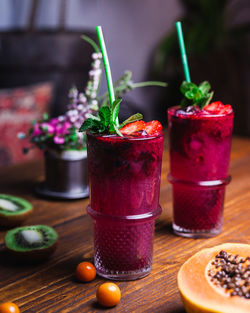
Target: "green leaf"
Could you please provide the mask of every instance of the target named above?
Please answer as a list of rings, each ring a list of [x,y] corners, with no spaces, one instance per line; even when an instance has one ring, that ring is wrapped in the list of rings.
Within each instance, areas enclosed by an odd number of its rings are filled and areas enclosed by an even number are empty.
[[[201,109],[207,105],[208,104],[209,104],[213,96],[213,92],[209,93],[205,96],[207,97],[204,97],[196,103],[196,107],[197,106]]]
[[[81,126],[79,130],[79,132],[83,132],[87,130],[91,131],[93,133],[100,133],[107,132],[108,130],[109,122],[108,125],[105,125],[104,120],[101,120],[101,118],[97,119],[89,118],[88,119],[84,121],[84,122]]]
[[[203,96],[202,92],[198,89],[200,88],[197,88],[197,89],[194,93],[193,97],[194,101],[199,101]]]
[[[211,87],[209,82],[207,81],[202,82],[199,86],[199,89],[204,95],[207,94]]]
[[[137,113],[131,116],[122,123],[119,128],[121,128],[126,125],[133,122],[138,121],[143,119],[143,115],[139,113]]]
[[[193,83],[184,81],[181,85],[180,88],[181,92],[183,93],[185,97],[181,102],[180,106],[182,107],[180,108],[185,108],[188,106],[196,106],[202,109],[202,108],[210,102],[213,96],[213,92],[207,92],[211,89],[209,82],[205,81],[203,82],[198,86]]]
[[[83,132],[87,130],[92,128],[95,124],[94,121],[96,121],[91,118],[88,118],[88,120],[87,118],[81,126],[79,130],[79,132]]]
[[[204,106],[208,105],[211,101],[212,97],[213,99],[214,92],[210,92],[209,94],[208,92],[208,96],[206,101],[204,105]]]
[[[192,91],[188,91],[185,93],[185,97],[188,99],[193,99],[194,97],[194,93]]]
[[[119,125],[119,121],[118,119],[120,104],[122,100],[120,99],[118,99],[114,101],[112,105],[112,108],[111,119],[114,124],[114,125],[118,126]]]
[[[114,125],[114,129],[117,135],[121,137],[123,137],[123,136],[116,125]]]
[[[81,38],[87,42],[92,46],[96,53],[100,52],[100,50],[98,46],[95,42],[94,40],[93,40],[89,37],[85,35],[82,35]]]
[[[110,108],[106,105],[104,106],[102,106],[99,110],[99,115],[101,120],[105,126],[106,128],[109,125],[110,121],[111,113]]]
[[[191,82],[183,81],[180,87],[180,91],[185,95],[186,92],[191,91],[196,88],[198,87],[193,83]]]
[[[101,118],[98,116],[96,116],[90,113],[89,116],[89,118],[93,119],[91,120],[101,121]]]

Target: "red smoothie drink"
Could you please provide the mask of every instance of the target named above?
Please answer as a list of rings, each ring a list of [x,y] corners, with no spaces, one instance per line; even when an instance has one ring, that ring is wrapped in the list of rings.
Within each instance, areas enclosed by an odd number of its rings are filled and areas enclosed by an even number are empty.
[[[88,211],[94,221],[94,252],[95,266],[99,275],[109,278],[121,280],[136,279],[146,276],[151,271],[152,261],[154,226],[155,219],[161,212],[159,201],[161,167],[163,144],[163,132],[152,135],[148,135],[144,130],[133,136],[127,136],[87,134],[88,164],[88,170],[90,189],[90,204]]]
[[[107,79],[108,93],[97,98],[98,109],[95,115],[89,113],[89,118],[85,120],[79,130],[80,132],[87,131],[88,174],[90,191],[90,204],[87,209],[88,214],[92,217],[94,224],[94,261],[97,273],[101,276],[111,279],[122,280],[134,280],[145,276],[151,271],[152,261],[154,226],[155,218],[162,212],[159,203],[160,182],[163,145],[163,139],[162,126],[156,119],[145,124],[142,113],[137,113],[120,122],[119,117],[120,105],[122,101],[121,96],[128,91],[142,86],[160,86],[165,87],[166,83],[153,81],[137,83],[132,82],[132,71],[127,71],[113,84],[106,47],[101,26],[96,27],[100,48],[90,38],[88,39],[97,53],[101,50]],[[90,89],[97,84],[93,77],[93,86],[89,85]]]
[[[192,106],[182,109],[179,107],[173,107],[168,110],[170,149],[170,172],[169,179],[173,186],[173,229],[176,234],[187,237],[209,237],[221,233],[224,201],[225,187],[230,181],[228,174],[233,123],[233,111],[230,105],[224,105],[219,102],[214,102],[201,109],[197,107]]]

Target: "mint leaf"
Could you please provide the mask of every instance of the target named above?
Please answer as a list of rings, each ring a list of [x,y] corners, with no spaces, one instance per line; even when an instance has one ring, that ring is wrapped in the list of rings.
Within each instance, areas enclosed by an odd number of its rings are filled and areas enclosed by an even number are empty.
[[[209,82],[207,81],[202,82],[199,86],[199,89],[204,95],[207,94],[211,87]]]
[[[90,118],[84,121],[79,130],[79,132],[83,132],[87,130],[94,133],[100,133],[109,131],[110,119],[111,114],[110,109],[108,106],[103,106],[105,107],[100,108],[98,116],[93,116],[95,115],[90,114]]]
[[[212,98],[214,94],[214,92],[211,92],[207,94],[207,98],[205,103],[203,107],[209,104],[210,103]]]
[[[196,106],[202,109],[205,106],[210,102],[213,96],[213,92],[209,93],[210,87],[211,89],[209,82],[205,81],[203,82],[198,86],[192,82],[188,82],[184,81],[180,86],[180,90],[183,94],[185,98],[182,99],[181,104],[180,103],[181,108],[185,108],[188,106]]]
[[[100,121],[91,118],[87,118],[89,119],[85,120],[81,127],[80,126],[79,132],[83,132],[87,130],[88,130],[95,133],[101,133],[106,131],[107,130],[104,124]]]
[[[143,115],[139,113],[137,113],[131,116],[122,123],[119,128],[121,128],[126,125],[130,123],[132,123],[136,121],[142,120],[143,119]]]
[[[197,89],[194,93],[193,91],[194,96],[193,94],[193,100],[196,101],[200,101],[198,100],[202,99],[203,94],[202,93],[197,87]]]
[[[101,118],[98,116],[96,116],[90,113],[89,115],[89,119],[90,118],[97,121],[101,121]]]
[[[120,104],[122,100],[120,99],[118,99],[114,101],[112,105],[112,114],[111,118],[113,123],[117,126],[119,123],[118,119]]]
[[[117,135],[121,137],[123,137],[123,136],[116,125],[114,125],[114,129]]]
[[[185,95],[186,92],[191,91],[196,88],[198,87],[194,84],[195,83],[183,81],[180,87],[180,91]]]
[[[106,106],[102,106],[99,110],[99,116],[102,122],[105,126],[106,127],[108,126],[110,122],[111,112],[110,108],[109,107],[105,105]]]
[[[95,124],[94,121],[96,121],[91,118],[89,118],[85,120],[81,126],[79,130],[79,132],[83,132],[87,130],[92,128]]]
[[[188,91],[185,93],[185,97],[188,99],[193,99],[194,97],[194,93],[192,91]]]

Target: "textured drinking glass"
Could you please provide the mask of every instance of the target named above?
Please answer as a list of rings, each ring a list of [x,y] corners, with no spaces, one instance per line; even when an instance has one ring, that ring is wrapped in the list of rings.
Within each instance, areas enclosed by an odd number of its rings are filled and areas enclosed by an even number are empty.
[[[113,135],[99,135],[87,133],[88,170],[90,189],[90,205],[87,210],[94,222],[94,260],[97,273],[101,276],[112,279],[123,280],[137,279],[146,276],[150,271],[152,266],[153,244],[155,218],[161,213],[159,202],[161,167],[163,144],[163,134],[155,136],[143,136],[126,138]]]
[[[196,111],[186,112],[177,107],[173,107],[168,110],[170,153],[170,173],[168,177],[173,186],[173,229],[176,234],[186,237],[209,237],[214,236],[221,232],[223,215],[225,187],[230,181],[228,174],[233,124],[233,113],[221,114],[209,114],[201,110]]]

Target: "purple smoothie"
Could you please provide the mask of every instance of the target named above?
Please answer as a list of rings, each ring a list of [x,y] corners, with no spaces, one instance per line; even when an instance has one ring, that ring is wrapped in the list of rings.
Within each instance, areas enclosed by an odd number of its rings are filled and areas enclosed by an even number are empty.
[[[87,210],[94,220],[94,243],[95,265],[99,274],[106,277],[116,279],[135,279],[147,275],[151,269],[154,227],[154,219],[160,214],[159,199],[162,155],[163,145],[163,133],[156,136],[121,137],[114,135],[105,135],[87,134],[88,170],[90,189],[90,205]]]
[[[168,110],[170,151],[170,172],[169,179],[173,186],[173,205],[174,209],[173,220],[173,225],[174,231],[178,234],[189,237],[205,237],[215,235],[221,231],[224,199],[225,190],[225,186],[230,180],[228,174],[233,124],[233,113],[214,114],[205,110],[190,107],[186,110],[182,110],[178,107],[173,107]]]

